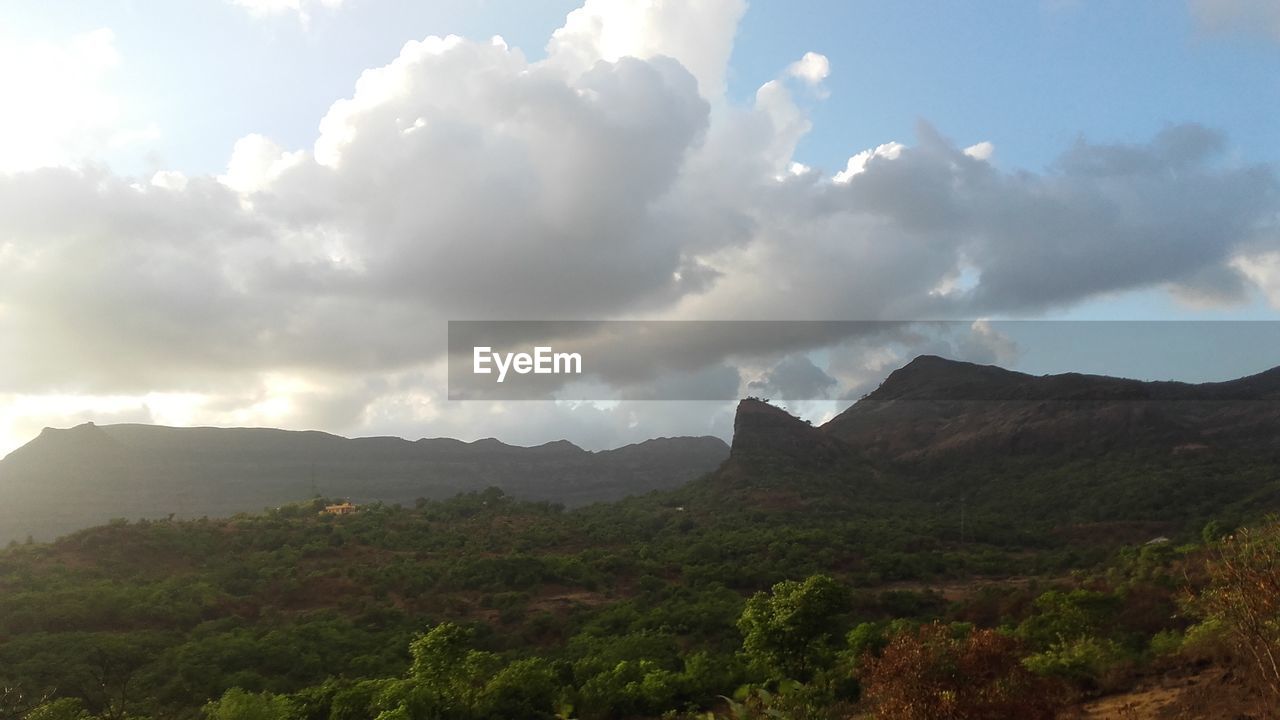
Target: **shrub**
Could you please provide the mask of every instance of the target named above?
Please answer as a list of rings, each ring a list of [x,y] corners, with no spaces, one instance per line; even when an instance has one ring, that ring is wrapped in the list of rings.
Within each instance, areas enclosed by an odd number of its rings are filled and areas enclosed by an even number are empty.
[[[1049,649],[1026,657],[1023,663],[1028,669],[1039,675],[1066,679],[1090,688],[1097,688],[1103,685],[1105,677],[1116,667],[1129,659],[1122,647],[1112,640],[1092,637],[1082,637],[1053,644]]]
[[[1258,530],[1241,529],[1218,544],[1207,562],[1209,582],[1192,604],[1207,618],[1222,629],[1224,637],[1239,659],[1250,668],[1263,691],[1273,703],[1280,703],[1280,522],[1273,520]]]
[[[864,697],[876,717],[897,720],[1003,720],[1010,717],[1028,720],[1053,720],[1062,705],[1062,696],[1055,683],[1032,674],[1020,661],[1019,641],[992,630],[967,630],[957,635],[952,629],[934,622],[913,632],[901,632],[892,639],[879,657],[869,656],[863,660],[861,676]]]

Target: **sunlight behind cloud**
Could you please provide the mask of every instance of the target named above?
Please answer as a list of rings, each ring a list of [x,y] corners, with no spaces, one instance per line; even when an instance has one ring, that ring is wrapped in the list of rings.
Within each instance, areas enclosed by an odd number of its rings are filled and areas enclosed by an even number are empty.
[[[10,172],[73,162],[125,139],[117,128],[121,113],[121,101],[109,88],[109,78],[120,63],[113,32],[105,27],[75,36],[64,43],[24,43],[0,38],[0,102],[6,110],[0,113],[0,172]]]

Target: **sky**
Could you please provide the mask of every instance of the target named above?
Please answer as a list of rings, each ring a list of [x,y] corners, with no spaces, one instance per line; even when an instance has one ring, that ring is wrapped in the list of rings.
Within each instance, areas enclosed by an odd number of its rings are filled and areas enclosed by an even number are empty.
[[[49,427],[86,421],[271,426],[362,435],[495,437],[522,445],[566,438],[594,450],[667,434],[729,434],[733,407],[722,403],[448,402],[442,356],[448,319],[961,320],[966,332],[881,342],[845,337],[825,348],[780,337],[747,353],[705,337],[686,349],[698,366],[652,383],[716,382],[802,395],[816,377],[831,399],[794,404],[795,411],[821,421],[923,350],[1040,373],[1076,369],[1164,379],[1215,380],[1280,364],[1271,330],[1280,296],[1280,5],[1268,0],[952,2],[586,1],[215,0],[0,3],[0,381],[0,454]],[[1053,323],[1001,323],[1002,319],[1181,322],[1180,340],[1103,323],[1077,324],[1054,343]],[[1150,337],[1142,350],[1120,340]],[[1230,352],[1196,352],[1206,342]]]

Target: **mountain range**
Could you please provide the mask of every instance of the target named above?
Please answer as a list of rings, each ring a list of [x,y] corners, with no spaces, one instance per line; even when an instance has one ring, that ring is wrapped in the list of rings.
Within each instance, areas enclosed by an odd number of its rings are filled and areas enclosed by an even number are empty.
[[[749,398],[739,403],[731,448],[715,437],[661,438],[608,451],[590,453],[566,441],[522,448],[487,439],[469,443],[451,439],[345,438],[324,433],[266,429],[180,428],[124,424],[47,430],[0,461],[0,539],[47,538],[114,518],[224,516],[319,496],[408,504],[496,486],[514,497],[576,505],[683,487],[713,504],[739,498],[814,512],[866,512],[879,508],[926,514],[961,504],[980,522],[1039,522],[1055,527],[1127,522],[1191,525],[1209,518],[1245,518],[1280,507],[1280,369],[1219,383],[1152,382],[1076,373],[1036,376],[993,367],[922,355],[891,374],[878,388],[823,425],[815,427],[764,401]]]
[[[182,428],[135,424],[103,425],[88,423],[68,429],[46,428],[37,438],[0,460],[0,542],[30,536],[41,540],[117,518],[227,516],[318,496],[349,498],[358,503],[373,501],[410,504],[419,498],[438,499],[495,485],[516,498],[578,505],[675,487],[718,466],[728,454],[726,443],[714,437],[661,438],[602,452],[590,452],[563,440],[534,447],[511,446],[494,439],[465,442],[446,438],[411,441],[393,437],[347,438],[320,432],[251,428]]]

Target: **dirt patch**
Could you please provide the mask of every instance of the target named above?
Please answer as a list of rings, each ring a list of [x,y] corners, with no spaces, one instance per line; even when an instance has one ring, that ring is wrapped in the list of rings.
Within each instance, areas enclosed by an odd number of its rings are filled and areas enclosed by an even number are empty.
[[[1231,671],[1217,667],[1189,674],[1170,674],[1153,679],[1129,691],[1099,698],[1075,707],[1061,716],[1062,720],[1266,720],[1278,717],[1264,708]]]
[[[585,591],[569,592],[533,599],[529,605],[529,610],[536,612],[546,611],[551,612],[567,610],[579,606],[597,606],[607,603],[609,599],[598,593]]]
[[[1071,580],[1071,576],[1012,576],[1010,577],[976,577],[963,580],[945,581],[900,581],[881,584],[867,589],[878,591],[890,591],[901,590],[917,592],[933,591],[949,602],[961,602],[972,599],[985,589],[1024,589],[1033,585],[1041,586],[1047,589],[1058,584],[1065,584]]]

